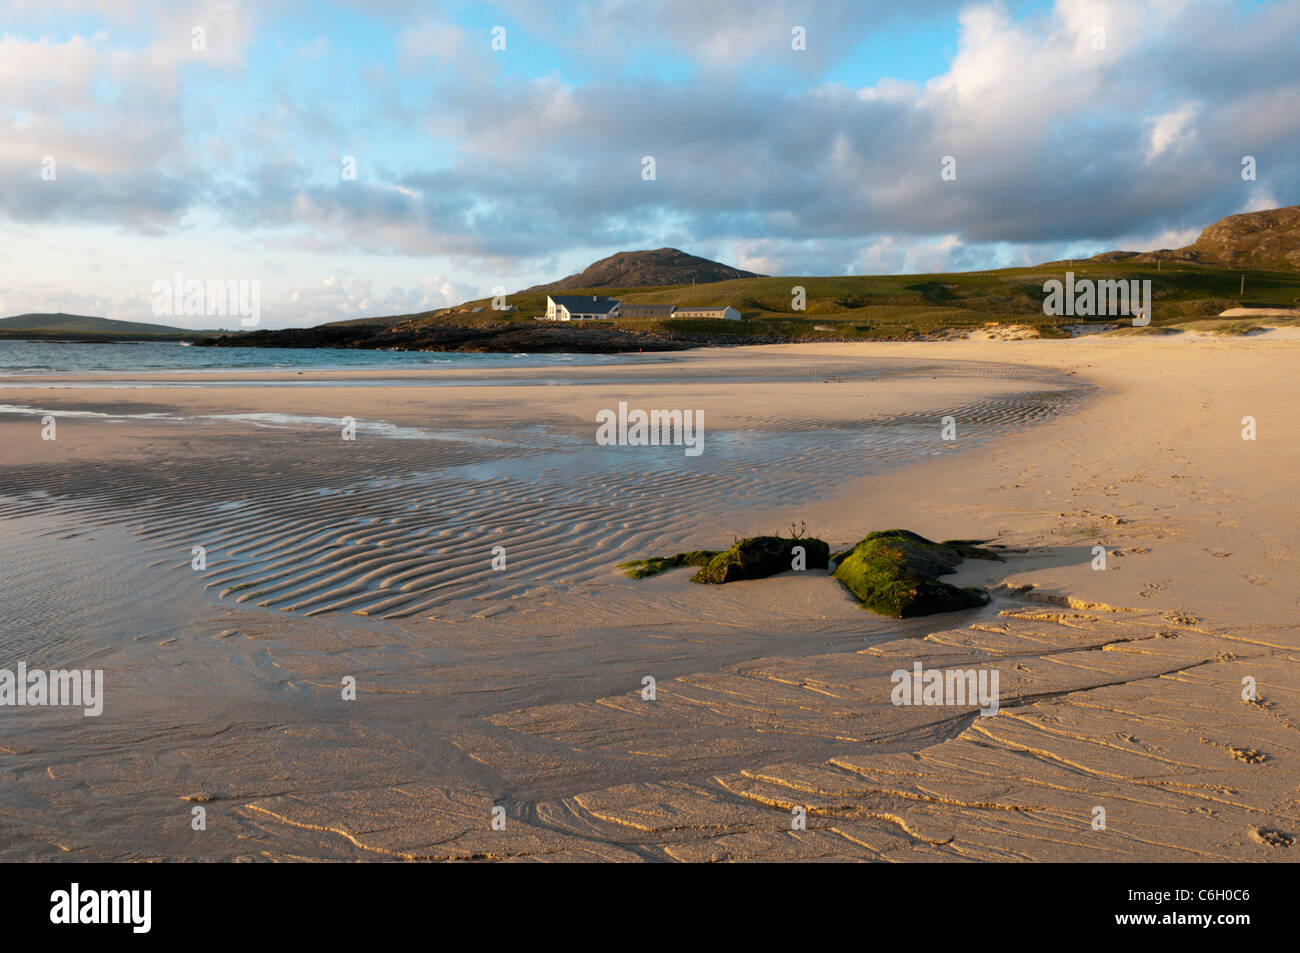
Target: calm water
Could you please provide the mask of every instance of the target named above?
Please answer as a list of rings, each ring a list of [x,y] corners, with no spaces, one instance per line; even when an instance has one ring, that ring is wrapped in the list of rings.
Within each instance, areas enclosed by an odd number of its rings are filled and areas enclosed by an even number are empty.
[[[637,358],[618,355],[456,353],[448,352],[413,352],[312,348],[235,348],[186,346],[173,342],[102,342],[90,343],[12,340],[0,340],[0,374],[42,374],[54,372],[187,371],[245,369],[400,369],[444,367],[536,367],[625,363]]]

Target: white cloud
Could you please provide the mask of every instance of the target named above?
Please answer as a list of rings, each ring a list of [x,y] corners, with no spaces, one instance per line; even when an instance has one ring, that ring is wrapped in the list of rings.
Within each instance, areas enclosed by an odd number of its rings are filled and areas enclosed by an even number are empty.
[[[1128,236],[1177,237],[1234,210],[1300,199],[1300,77],[1293,68],[1300,5],[1062,0],[1047,9],[974,2],[961,8],[955,55],[946,71],[921,84],[887,79],[856,89],[828,69],[874,29],[910,29],[886,3],[667,0],[663,4],[602,0],[564,9],[506,0],[511,50],[547,50],[535,76],[490,49],[490,34],[421,4],[384,3],[396,57],[343,77],[321,72],[357,53],[317,27],[275,38],[283,57],[262,96],[235,103],[235,122],[210,122],[227,80],[244,76],[259,8],[232,3],[123,3],[102,6],[103,30],[64,38],[0,34],[0,223],[23,223],[38,248],[16,271],[45,277],[59,269],[58,293],[99,295],[133,308],[140,279],[181,256],[208,268],[196,221],[238,231],[249,262],[284,261],[263,300],[302,322],[441,306],[501,284],[513,290],[625,247],[734,248],[734,263],[765,273],[930,270],[1120,244]],[[140,254],[121,263],[135,283],[101,290],[108,278],[83,266],[116,254],[126,235]],[[69,222],[91,234],[73,256],[58,245]],[[808,27],[808,57],[788,50],[792,25]],[[674,66],[658,74],[624,67],[656,55]],[[1240,182],[1242,155],[1257,157],[1259,183]],[[342,154],[358,156],[357,181],[338,180]],[[200,21],[208,31],[202,56],[191,48],[191,28]],[[40,181],[43,155],[58,159],[58,181]],[[641,179],[641,156],[656,156],[657,180]],[[944,155],[957,159],[956,181],[939,178]],[[938,0],[920,11],[957,9]],[[33,300],[48,295],[32,278]]]
[[[1198,107],[1194,104],[1184,104],[1174,110],[1146,120],[1149,130],[1149,141],[1146,158],[1148,162],[1152,162],[1168,151],[1181,152],[1196,131],[1191,127],[1198,114]]]
[[[1242,206],[1238,208],[1237,213],[1243,213],[1265,210],[1278,207],[1278,200],[1270,189],[1264,188],[1256,188],[1251,190],[1249,196]]]

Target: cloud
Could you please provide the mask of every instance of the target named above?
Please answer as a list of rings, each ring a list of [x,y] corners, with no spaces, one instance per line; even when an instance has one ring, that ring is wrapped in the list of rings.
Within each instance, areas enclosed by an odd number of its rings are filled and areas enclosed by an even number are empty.
[[[142,18],[147,7],[150,36],[124,42],[109,30],[72,35],[63,40],[0,34],[0,216],[13,221],[70,220],[113,223],[153,231],[172,223],[202,199],[206,174],[194,154],[192,138],[184,120],[181,74],[188,69],[222,70],[238,66],[253,35],[254,15],[237,3],[219,2],[107,7],[102,11]],[[201,49],[196,49],[196,28],[203,30]]]
[[[472,288],[441,275],[422,275],[413,286],[379,289],[373,281],[353,274],[336,272],[326,275],[316,284],[296,289],[271,299],[264,307],[268,322],[281,326],[304,326],[334,320],[346,320],[362,315],[419,313],[445,307],[462,302],[471,296]]]
[[[1197,106],[1193,104],[1185,104],[1172,111],[1148,119],[1149,133],[1149,144],[1147,154],[1147,162],[1153,161],[1169,150],[1181,153],[1188,145],[1188,140],[1192,134],[1191,129],[1197,115]]]
[[[560,235],[581,235],[584,244],[639,248],[674,230],[706,242],[774,232],[793,242],[832,237],[956,235],[967,243],[1076,241],[1151,229],[1168,217],[1202,223],[1239,205],[1230,176],[1241,155],[1225,156],[1214,132],[1221,117],[1247,134],[1247,117],[1205,83],[1162,84],[1146,64],[1152,55],[1197,28],[1203,12],[1162,4],[1140,11],[1128,4],[1061,2],[1052,12],[1017,21],[999,4],[972,5],[962,13],[958,48],[950,69],[922,86],[885,82],[860,90],[826,82],[791,91],[744,76],[716,76],[705,82],[616,75],[578,84],[550,75],[509,82],[488,71],[461,71],[441,82],[422,120],[430,130],[455,138],[458,160],[352,190],[302,188],[290,207],[315,227],[330,226],[346,241],[390,242],[397,249],[442,252],[459,246],[516,257],[542,254]],[[747,45],[740,27],[722,39],[708,33],[708,17],[671,4],[658,13],[652,32],[674,23],[692,56],[706,43]],[[1218,69],[1247,71],[1258,56],[1281,55],[1292,41],[1277,33],[1243,45]],[[620,36],[631,29],[631,6],[600,4],[585,39]],[[457,36],[433,25],[406,34],[407,45],[433,50],[436,36],[449,56],[464,56]],[[1264,130],[1270,143],[1300,140],[1300,113],[1274,109]],[[1282,107],[1300,92],[1294,76],[1288,86],[1251,91]],[[1297,151],[1273,167],[1271,182],[1294,181]],[[957,180],[942,182],[938,163],[948,154],[957,159]],[[656,159],[655,181],[640,176],[645,155]],[[257,201],[266,210],[287,207],[274,196]]]
[[[1222,215],[1267,202],[1300,203],[1300,75],[1293,69],[1300,8],[1292,3],[1060,0],[1051,7],[926,2],[908,22],[893,4],[855,2],[590,0],[570,9],[506,0],[497,6],[511,33],[508,52],[492,52],[486,28],[467,19],[461,6],[380,5],[380,51],[311,23],[276,41],[284,62],[267,65],[249,52],[267,39],[254,8],[231,3],[105,5],[101,24],[73,35],[0,35],[0,222],[71,223],[166,237],[199,221],[239,231],[266,254],[334,256],[347,267],[291,268],[299,297],[285,297],[286,314],[344,316],[443,303],[445,293],[479,295],[495,284],[515,288],[583,267],[577,256],[665,245],[734,256],[735,264],[764,272],[914,271],[1004,264],[1197,230]],[[923,83],[882,77],[850,82],[863,39],[901,33],[956,22],[955,40],[946,68]],[[386,292],[365,284],[357,261],[368,256],[425,256],[450,293],[407,278]],[[291,5],[275,8],[277,30],[306,16]],[[807,27],[808,55],[789,49],[791,28]],[[1243,155],[1257,157],[1258,183],[1239,178]],[[207,50],[192,50],[192,27],[206,24]],[[56,181],[39,176],[46,154],[59,161]],[[345,154],[357,159],[356,180],[339,175]],[[955,159],[956,179],[940,177],[944,156]],[[642,177],[644,156],[655,158],[655,179]]]

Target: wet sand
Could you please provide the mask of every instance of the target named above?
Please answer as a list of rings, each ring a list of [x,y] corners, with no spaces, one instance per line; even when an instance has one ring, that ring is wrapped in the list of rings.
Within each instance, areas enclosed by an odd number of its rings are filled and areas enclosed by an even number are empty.
[[[9,859],[1051,859],[1292,859],[1297,820],[1297,593],[1290,551],[1300,517],[1292,487],[1300,455],[1292,373],[1300,342],[1259,337],[1235,341],[1112,339],[1047,342],[800,346],[693,352],[632,366],[388,373],[103,375],[0,382],[0,434],[0,557],[6,566],[5,653],[32,665],[104,667],[109,693],[101,718],[55,709],[0,709],[0,856]],[[615,571],[618,561],[787,529],[793,521],[837,546],[897,525],[937,538],[981,538],[1005,547],[1006,563],[966,564],[954,582],[991,587],[996,599],[987,609],[902,622],[870,615],[820,572],[703,588],[682,571],[634,582]],[[635,407],[703,409],[704,450],[594,446],[594,414],[623,400]],[[1001,710],[891,705],[891,671],[924,666],[999,669]],[[57,416],[57,440],[39,439],[44,411]],[[1240,419],[1256,416],[1260,439],[1242,441]],[[357,440],[340,440],[340,419],[356,418]],[[190,828],[195,804],[207,810],[207,830]],[[939,439],[946,415],[956,419],[957,440]],[[190,568],[194,545],[206,548],[206,570]],[[1244,676],[1259,684],[1257,700],[1241,700]],[[356,678],[356,701],[341,699],[343,678]],[[1106,571],[1091,568],[1096,545],[1107,549]],[[505,547],[506,569],[492,569],[492,547]],[[643,677],[656,679],[655,701],[642,699]],[[806,830],[791,830],[793,809],[806,811]]]

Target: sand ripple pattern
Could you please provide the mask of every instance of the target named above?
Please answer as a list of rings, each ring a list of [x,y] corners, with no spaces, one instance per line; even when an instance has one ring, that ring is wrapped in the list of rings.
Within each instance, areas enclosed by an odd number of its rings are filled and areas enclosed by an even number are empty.
[[[937,440],[937,417],[929,413],[868,420],[827,430],[823,422],[784,419],[782,430],[708,431],[704,455],[688,459],[678,448],[598,448],[591,432],[485,434],[486,441],[370,439],[340,446],[337,430],[257,431],[254,440],[226,434],[203,438],[205,450],[239,464],[216,469],[193,457],[94,465],[17,467],[0,474],[0,518],[58,513],[84,523],[125,525],[158,555],[157,566],[190,573],[190,547],[205,547],[207,563],[201,584],[226,601],[310,615],[340,612],[390,619],[429,613],[452,601],[490,597],[489,615],[501,601],[547,587],[572,585],[608,574],[617,562],[644,555],[649,544],[687,537],[691,522],[726,500],[754,509],[779,503],[796,483],[823,485],[954,448]],[[962,422],[963,447],[1053,416],[1087,394],[1076,382],[1044,379],[1043,390],[981,400],[950,411]],[[491,549],[506,548],[507,569],[493,571]]]

